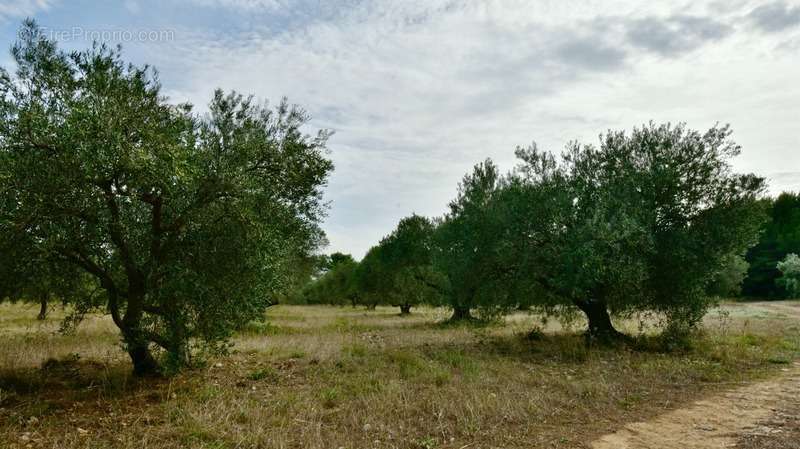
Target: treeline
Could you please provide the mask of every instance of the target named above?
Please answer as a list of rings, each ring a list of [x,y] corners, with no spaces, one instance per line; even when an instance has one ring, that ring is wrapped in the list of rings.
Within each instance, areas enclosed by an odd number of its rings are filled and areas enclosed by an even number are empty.
[[[757,244],[748,250],[746,255],[747,273],[741,288],[741,295],[745,297],[782,299],[797,297],[800,293],[792,281],[796,276],[793,272],[800,270],[800,266],[791,255],[800,254],[800,193],[787,193],[780,194],[777,198],[764,199],[769,216]]]
[[[571,143],[560,157],[532,146],[517,149],[518,165],[505,174],[489,159],[477,165],[462,180],[446,214],[432,219],[415,215],[402,219],[395,230],[367,252],[360,264],[350,258],[327,268],[304,290],[303,297],[309,303],[396,305],[405,313],[419,303],[450,306],[453,320],[498,316],[513,310],[532,308],[549,315],[583,313],[588,321],[588,335],[599,339],[619,338],[610,318],[644,312],[660,316],[670,330],[686,330],[697,324],[722,291],[735,290],[748,266],[742,257],[772,252],[763,258],[763,266],[770,266],[769,278],[760,282],[775,284],[777,259],[788,252],[785,228],[797,234],[797,224],[787,224],[780,206],[797,196],[784,195],[774,201],[764,197],[765,180],[755,175],[734,173],[730,161],[741,152],[728,127],[715,127],[703,133],[676,126],[650,124],[630,132],[613,132],[601,137],[599,146]],[[748,252],[766,224],[761,242]],[[784,246],[764,242],[772,236]],[[751,273],[764,269],[752,262]]]

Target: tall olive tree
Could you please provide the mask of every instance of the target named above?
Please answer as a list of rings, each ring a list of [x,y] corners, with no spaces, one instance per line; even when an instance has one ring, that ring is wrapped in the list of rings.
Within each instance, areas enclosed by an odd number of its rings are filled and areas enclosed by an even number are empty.
[[[603,137],[599,147],[572,144],[560,160],[533,147],[518,152],[523,162],[514,176],[522,206],[517,214],[516,248],[528,254],[518,257],[527,275],[520,277],[535,290],[548,292],[541,302],[547,306],[574,306],[588,317],[590,336],[606,339],[620,335],[612,327],[610,316],[642,311],[662,312],[675,326],[690,326],[698,322],[714,299],[706,294],[709,284],[733,254],[741,254],[755,241],[764,218],[763,202],[758,201],[764,190],[764,180],[754,175],[734,173],[730,162],[741,150],[731,139],[729,127],[715,127],[704,133],[688,130],[682,125],[674,126],[649,124],[630,133],[612,132]]]
[[[309,118],[302,110],[284,101],[272,109],[239,94],[216,92],[205,115],[194,114],[191,106],[168,104],[152,69],[125,64],[118,50],[95,44],[91,49],[69,53],[60,50],[31,22],[26,22],[12,51],[17,71],[0,71],[0,219],[3,232],[30,238],[49,262],[82,269],[104,293],[103,303],[119,330],[137,375],[156,372],[160,368],[152,349],[160,348],[176,366],[186,363],[195,344],[217,346],[239,325],[259,315],[286,283],[287,263],[299,252],[310,252],[320,239],[321,190],[333,165],[325,156],[326,131],[311,137],[300,131]]]
[[[352,282],[354,306],[357,302],[367,306],[369,309],[373,309],[379,304],[388,304],[390,296],[393,274],[392,270],[387,266],[385,254],[386,248],[379,243],[369,249],[352,274],[353,284]]]
[[[436,269],[433,263],[433,240],[436,227],[432,220],[422,216],[413,214],[400,220],[396,228],[382,243],[386,248],[385,257],[388,265],[394,274],[392,281],[393,289],[394,303],[400,307],[402,314],[410,314],[411,307],[424,303],[436,303],[446,287],[443,277]]]
[[[494,283],[501,271],[505,273],[506,269],[497,263],[499,237],[504,235],[507,223],[502,220],[493,207],[502,189],[503,179],[496,165],[488,159],[474,167],[473,172],[465,176],[459,185],[457,197],[449,203],[449,210],[442,219],[434,234],[432,259],[435,269],[446,278],[448,287],[446,295],[448,304],[453,310],[452,320],[472,319],[471,309],[480,309],[488,314],[507,303]]]

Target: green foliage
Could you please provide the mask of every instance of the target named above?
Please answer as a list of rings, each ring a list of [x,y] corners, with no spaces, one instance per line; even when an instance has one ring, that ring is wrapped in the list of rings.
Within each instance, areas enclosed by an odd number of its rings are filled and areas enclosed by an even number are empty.
[[[794,298],[800,297],[800,257],[796,254],[792,253],[787,255],[785,259],[777,264],[777,269],[781,272],[781,277],[776,280],[776,283],[786,292],[789,297]]]
[[[740,148],[730,138],[729,127],[715,127],[704,133],[687,130],[684,126],[656,125],[651,124],[630,133],[612,132],[602,137],[599,147],[571,144],[560,162],[533,147],[517,152],[524,164],[514,174],[522,195],[531,195],[527,211],[517,217],[524,224],[514,240],[527,242],[529,255],[523,255],[525,274],[519,279],[532,279],[538,289],[549,290],[557,303],[576,306],[588,315],[592,332],[593,320],[606,329],[605,309],[618,316],[638,311],[651,311],[665,314],[674,325],[692,326],[702,317],[714,299],[705,294],[709,284],[733,254],[740,254],[755,241],[765,213],[758,200],[764,189],[764,180],[753,175],[735,174],[729,160],[739,154]],[[550,202],[551,206],[532,206]]]
[[[724,298],[729,297],[734,297],[740,295],[743,282],[748,270],[749,265],[742,255],[730,254],[722,261],[720,270],[714,276],[708,287],[708,294]]]
[[[274,368],[270,367],[266,367],[261,369],[254,371],[248,374],[247,378],[253,381],[267,380],[272,381],[279,379],[279,374]]]
[[[414,214],[401,220],[395,230],[381,241],[378,246],[371,249],[362,261],[356,274],[360,294],[376,303],[390,304],[401,307],[401,313],[409,313],[412,306],[425,302],[436,303],[439,294],[443,291],[442,277],[437,275],[432,264],[432,252],[434,225],[429,219]]]
[[[313,282],[323,276],[325,272],[330,269],[331,263],[329,256],[322,254],[309,254],[305,251],[301,251],[293,257],[293,262],[288,263],[289,271],[286,292],[278,298],[277,302],[284,304],[306,304],[308,299],[305,295],[307,287]],[[321,241],[320,246],[326,244]]]
[[[513,309],[534,307],[546,313],[571,317],[576,307],[589,318],[589,335],[605,338],[621,336],[612,327],[611,315],[628,316],[637,312],[653,312],[666,317],[671,332],[684,333],[700,320],[717,296],[735,294],[747,265],[739,255],[754,243],[765,217],[764,180],[754,175],[734,173],[730,161],[741,152],[728,127],[715,127],[702,134],[679,126],[649,124],[630,133],[610,132],[601,138],[599,147],[571,143],[561,158],[533,147],[517,149],[520,166],[504,177],[490,159],[478,165],[460,182],[458,192],[445,216],[433,223],[415,216],[401,222],[396,231],[371,249],[356,271],[358,293],[377,302],[394,294],[409,299],[425,285],[435,284],[437,293],[454,311],[453,319],[469,318],[471,309],[491,318]],[[424,270],[431,281],[420,282],[419,270]]]
[[[312,137],[300,132],[309,119],[303,110],[284,101],[271,109],[239,94],[216,91],[205,116],[192,113],[192,106],[167,104],[153,70],[124,63],[118,50],[101,45],[70,53],[59,50],[33,22],[26,22],[12,51],[17,67],[16,73],[0,72],[0,226],[3,241],[32,241],[32,250],[22,253],[16,263],[35,278],[29,268],[36,259],[54,264],[56,273],[80,269],[102,293],[100,300],[120,329],[136,371],[143,374],[158,369],[150,353],[152,344],[164,350],[173,366],[185,365],[191,355],[190,341],[207,348],[222,348],[231,331],[260,315],[290,284],[292,260],[314,251],[323,238],[317,223],[323,210],[320,191],[333,165],[324,155],[327,131]],[[91,306],[87,298],[75,297],[79,309]]]
[[[744,296],[757,297],[772,297],[779,298],[784,297],[788,294],[783,288],[783,284],[774,282],[782,275],[777,268],[777,263],[784,259],[789,253],[800,254],[800,193],[783,193],[775,199],[764,200],[765,205],[768,209],[770,219],[765,225],[757,245],[753,246],[747,253],[746,258],[750,266],[742,288]]]
[[[330,267],[328,271],[306,287],[304,297],[308,303],[365,305],[371,308],[379,304],[388,304],[401,307],[401,313],[409,313],[412,306],[425,302],[434,303],[445,287],[442,284],[443,278],[434,271],[431,258],[434,225],[429,219],[416,215],[401,219],[396,229],[368,251],[364,258],[357,264],[349,254],[335,253],[330,256]]]
[[[306,304],[328,304],[341,305],[350,304],[355,305],[358,299],[355,284],[355,272],[359,266],[349,254],[335,253],[328,258],[327,271],[314,281],[306,285],[302,294]]]
[[[494,211],[495,200],[501,189],[502,180],[498,167],[489,159],[475,166],[472,173],[465,176],[459,185],[457,197],[449,205],[449,211],[441,220],[434,235],[433,263],[436,270],[446,277],[449,288],[446,297],[449,305],[454,311],[454,319],[469,318],[471,309],[480,309],[484,314],[495,315],[498,308],[506,304],[506,291],[497,288],[498,281],[506,273],[507,268],[497,263],[497,256],[502,244],[501,238],[507,223]]]

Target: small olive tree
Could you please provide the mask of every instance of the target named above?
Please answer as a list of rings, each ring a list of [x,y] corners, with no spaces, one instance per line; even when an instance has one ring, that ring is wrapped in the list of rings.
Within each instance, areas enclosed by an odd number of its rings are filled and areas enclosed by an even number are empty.
[[[309,119],[302,110],[283,101],[273,110],[239,94],[215,92],[207,114],[197,115],[190,105],[172,105],[165,100],[152,69],[123,63],[119,51],[99,44],[87,50],[68,53],[61,50],[31,21],[25,23],[12,49],[17,71],[0,70],[0,228],[7,239],[24,238],[36,243],[34,254],[54,264],[81,269],[103,293],[101,302],[119,329],[136,374],[151,374],[161,369],[152,349],[160,348],[175,367],[186,364],[195,345],[217,348],[236,327],[258,316],[286,286],[288,264],[297,253],[310,253],[320,240],[321,190],[333,165],[325,156],[326,131],[311,137],[300,132]]]
[[[433,236],[436,227],[430,219],[414,214],[400,220],[395,230],[390,234],[381,240],[375,253],[376,257],[366,257],[362,266],[372,263],[377,265],[373,271],[379,271],[382,302],[401,307],[401,315],[409,314],[412,307],[422,303],[435,303],[443,288],[441,276],[438,276],[432,263]]]
[[[350,254],[336,252],[327,257],[328,262],[323,274],[307,284],[303,291],[305,302],[311,304],[320,304],[341,305],[350,304],[355,307],[358,302],[357,292],[355,286],[355,272],[359,265]]]

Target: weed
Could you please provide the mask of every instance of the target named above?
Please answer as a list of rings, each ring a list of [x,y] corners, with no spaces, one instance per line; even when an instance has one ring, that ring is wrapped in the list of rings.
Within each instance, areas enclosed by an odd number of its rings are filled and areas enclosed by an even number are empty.
[[[325,408],[332,408],[336,406],[340,396],[339,390],[335,387],[330,387],[332,388],[327,388],[321,391],[320,396],[322,404]]]
[[[270,367],[265,367],[252,372],[247,376],[250,380],[254,381],[267,380],[274,381],[278,379],[278,374],[276,370]]]

